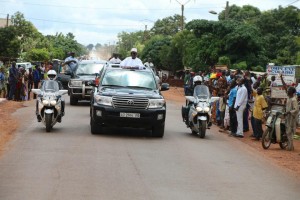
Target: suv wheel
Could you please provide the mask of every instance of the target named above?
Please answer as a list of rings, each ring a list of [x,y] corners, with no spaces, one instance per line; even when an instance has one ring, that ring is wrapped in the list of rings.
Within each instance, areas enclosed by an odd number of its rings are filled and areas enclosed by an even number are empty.
[[[102,129],[101,125],[100,125],[96,123],[95,122],[91,116],[90,118],[90,122],[91,130],[91,134],[95,134],[100,133]]]
[[[70,105],[76,105],[78,103],[78,99],[76,98],[72,95],[70,95]]]
[[[165,125],[164,124],[162,125],[154,126],[152,129],[152,135],[153,137],[157,137],[162,138],[164,135],[164,131]]]

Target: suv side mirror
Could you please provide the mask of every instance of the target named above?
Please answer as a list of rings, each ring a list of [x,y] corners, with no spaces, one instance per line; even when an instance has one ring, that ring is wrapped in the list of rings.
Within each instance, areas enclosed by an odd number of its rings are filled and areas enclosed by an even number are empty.
[[[169,84],[167,83],[162,83],[161,86],[161,91],[164,91],[169,90]]]

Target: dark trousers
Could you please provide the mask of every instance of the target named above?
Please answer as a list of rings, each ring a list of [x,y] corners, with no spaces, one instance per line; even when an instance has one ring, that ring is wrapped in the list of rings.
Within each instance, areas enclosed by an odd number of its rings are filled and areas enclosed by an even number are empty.
[[[16,84],[18,83],[14,82],[11,82],[9,83],[10,87],[8,99],[11,100],[13,100],[14,94],[15,96],[16,88]]]
[[[236,111],[232,108],[229,109],[230,121],[230,125],[231,133],[236,133],[237,131],[237,120]]]
[[[243,116],[243,128],[244,130],[242,131],[248,131],[249,129],[249,119],[248,121],[249,113],[249,109],[248,105],[247,105],[244,111]]]
[[[9,98],[10,88],[10,84],[8,83],[6,84],[7,88],[6,98],[8,99]]]
[[[262,120],[258,119],[257,119],[253,117],[254,119],[254,135],[256,139],[260,139],[261,138],[263,133],[262,124]]]
[[[34,89],[38,89],[39,82],[34,82]],[[36,94],[34,94],[33,99],[36,99]]]
[[[28,100],[30,100],[30,96],[31,90],[33,86],[33,82],[28,82]]]
[[[255,121],[252,113],[251,118],[251,125],[253,133],[254,136],[255,123]]]
[[[220,111],[220,126],[223,127],[224,127],[224,121],[225,111]]]

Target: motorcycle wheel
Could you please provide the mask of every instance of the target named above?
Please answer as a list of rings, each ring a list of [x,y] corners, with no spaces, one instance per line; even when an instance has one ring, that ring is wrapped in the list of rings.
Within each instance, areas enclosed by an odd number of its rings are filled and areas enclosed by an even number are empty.
[[[50,132],[52,127],[51,125],[52,123],[52,114],[45,114],[45,120],[46,128],[46,132]]]
[[[271,143],[271,132],[270,128],[267,128],[264,132],[262,136],[262,146],[264,149],[268,149],[270,147]]]
[[[280,142],[279,143],[280,148],[282,149],[286,149],[288,145],[288,140],[286,135],[283,135],[282,137],[282,141]]]
[[[206,121],[198,121],[199,125],[198,123],[199,127],[199,134],[200,138],[204,138],[206,133],[206,123],[207,125]]]

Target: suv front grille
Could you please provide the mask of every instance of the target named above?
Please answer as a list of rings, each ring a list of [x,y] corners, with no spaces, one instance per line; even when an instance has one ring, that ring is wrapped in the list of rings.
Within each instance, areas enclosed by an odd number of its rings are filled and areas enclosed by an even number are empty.
[[[116,108],[122,108],[139,109],[145,109],[149,106],[148,105],[149,100],[146,98],[140,98],[127,96],[125,97],[114,97],[112,98],[113,106]]]

